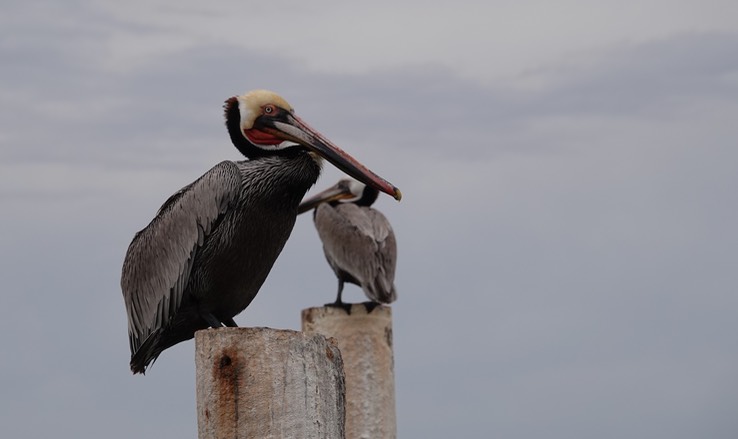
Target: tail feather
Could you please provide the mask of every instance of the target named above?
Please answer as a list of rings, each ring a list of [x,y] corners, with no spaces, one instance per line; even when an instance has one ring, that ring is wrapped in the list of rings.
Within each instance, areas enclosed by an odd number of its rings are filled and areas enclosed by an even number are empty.
[[[163,351],[179,343],[193,338],[196,331],[210,327],[208,323],[200,316],[180,312],[167,328],[160,328],[155,330],[142,342],[138,348],[132,351],[130,365],[131,371],[135,374],[139,373],[145,374],[146,369],[152,365]]]
[[[376,302],[387,304],[394,302],[397,298],[397,294],[393,283],[387,281],[381,277],[377,277],[371,282],[364,285],[365,294],[372,300]]]
[[[147,337],[147,338],[136,351],[132,353],[130,364],[131,371],[135,374],[139,373],[144,374],[146,370],[158,357],[165,348],[160,344],[162,330],[156,330]]]

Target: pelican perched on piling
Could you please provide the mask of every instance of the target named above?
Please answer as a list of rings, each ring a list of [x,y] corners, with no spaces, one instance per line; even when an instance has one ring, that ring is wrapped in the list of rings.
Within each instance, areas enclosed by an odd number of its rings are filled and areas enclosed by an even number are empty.
[[[402,196],[398,189],[362,165],[296,116],[293,109],[283,98],[272,92],[257,90],[227,100],[224,107],[227,130],[234,145],[249,160],[239,161],[223,161],[167,199],[150,223],[135,235],[126,254],[122,271],[121,286],[127,311],[132,373],[142,373],[167,348],[193,337],[195,331],[209,327],[237,326],[233,318],[251,303],[270,271],[294,226],[300,201],[319,176],[323,158],[348,174],[399,200]]]
[[[379,192],[376,188],[352,179],[342,179],[335,185],[303,201],[298,208],[300,214],[314,208],[314,222],[323,246],[325,257],[338,278],[338,289],[336,301],[326,305],[342,307],[350,314],[351,305],[342,302],[342,294],[345,282],[359,285],[371,302],[364,303],[368,312],[381,303],[389,304],[397,299],[394,282],[397,254],[395,235],[389,222],[383,214],[370,206],[377,200]]]

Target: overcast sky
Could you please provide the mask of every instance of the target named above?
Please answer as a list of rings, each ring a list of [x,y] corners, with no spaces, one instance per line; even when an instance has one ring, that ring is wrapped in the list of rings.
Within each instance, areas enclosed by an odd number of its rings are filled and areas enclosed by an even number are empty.
[[[146,225],[166,198],[223,159],[240,159],[223,126],[222,102],[254,88],[271,88],[284,96],[305,120],[403,191],[400,204],[385,195],[375,204],[393,222],[400,249],[396,283],[400,299],[393,305],[399,437],[408,438],[489,437],[508,438],[735,438],[738,434],[738,22],[738,2],[705,0],[446,2],[235,1],[37,1],[8,1],[0,7],[0,276],[0,436],[5,438],[196,437],[193,341],[166,350],[145,377],[130,375],[126,317],[119,282],[123,256],[135,232]],[[301,309],[334,300],[336,281],[323,256],[311,219],[303,216],[255,302],[235,319],[240,325],[298,329]],[[315,190],[332,185],[341,175],[327,163]],[[365,300],[358,287],[347,286],[344,297],[353,303]]]

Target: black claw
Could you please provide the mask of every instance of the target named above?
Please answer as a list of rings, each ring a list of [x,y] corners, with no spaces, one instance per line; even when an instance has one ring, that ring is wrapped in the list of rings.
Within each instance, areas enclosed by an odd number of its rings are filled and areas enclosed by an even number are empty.
[[[218,328],[223,326],[222,324],[216,317],[209,313],[201,313],[202,318],[203,318],[208,325],[213,328]]]
[[[223,320],[223,324],[228,327],[238,327],[237,323],[232,319],[234,318],[230,318]]]
[[[364,306],[367,312],[367,314],[371,313],[375,308],[381,305],[379,302],[368,301],[361,304],[364,305]]]
[[[328,303],[323,306],[330,307],[335,307],[340,308],[345,310],[348,315],[352,314],[351,313],[351,310],[352,304],[336,301],[337,302]]]

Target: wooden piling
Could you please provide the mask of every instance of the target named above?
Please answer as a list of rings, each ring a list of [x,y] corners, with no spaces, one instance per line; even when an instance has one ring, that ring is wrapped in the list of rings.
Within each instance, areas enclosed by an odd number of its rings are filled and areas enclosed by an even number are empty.
[[[354,304],[349,315],[341,308],[331,307],[309,308],[302,311],[302,329],[307,333],[319,333],[336,339],[343,358],[346,388],[346,439],[369,439],[396,438],[396,424],[394,374],[394,362],[392,340],[392,316],[390,307],[381,305],[368,313],[362,304]]]
[[[317,334],[306,334],[296,331],[265,328],[219,328],[199,331],[195,334],[196,352],[196,384],[199,439],[294,438],[344,438],[345,408],[344,380],[341,354],[334,341]]]

